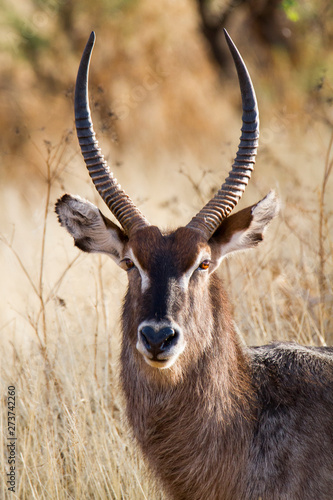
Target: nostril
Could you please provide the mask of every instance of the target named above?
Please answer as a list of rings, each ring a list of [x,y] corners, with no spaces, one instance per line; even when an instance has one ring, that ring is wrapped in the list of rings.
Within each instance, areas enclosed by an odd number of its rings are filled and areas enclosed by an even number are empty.
[[[141,338],[145,347],[150,352],[154,343],[154,336],[155,332],[154,329],[148,326],[144,327],[140,330],[140,332]]]
[[[151,348],[151,346],[148,340],[143,332],[141,332],[141,337],[144,345],[147,350],[150,350]]]
[[[167,349],[169,347],[177,341],[178,333],[177,331],[172,328],[165,328],[160,331],[160,332],[164,339],[161,344],[161,348],[163,349]]]

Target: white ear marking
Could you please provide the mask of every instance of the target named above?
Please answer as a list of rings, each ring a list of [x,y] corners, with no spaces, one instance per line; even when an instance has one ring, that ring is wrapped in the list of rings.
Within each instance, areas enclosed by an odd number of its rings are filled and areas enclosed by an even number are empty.
[[[214,264],[211,269],[212,272],[218,267],[225,256],[234,252],[248,249],[254,247],[262,241],[265,232],[269,224],[274,217],[278,215],[280,205],[277,197],[274,191],[270,191],[267,196],[254,205],[250,211],[251,215],[250,223],[248,223],[249,213],[249,208],[245,209],[231,216],[236,229],[232,230],[232,225],[229,226],[229,232],[225,238],[223,238],[223,231],[216,241],[212,243],[215,255]],[[246,213],[247,210],[247,216],[241,215]],[[241,221],[243,216],[244,222]]]
[[[66,194],[56,202],[56,212],[62,226],[64,226],[74,239],[76,246],[85,252],[104,253],[108,255],[119,265],[123,251],[125,236],[121,229],[102,215],[99,209],[94,205],[78,196],[74,196]]]
[[[280,202],[274,190],[271,190],[267,195],[252,208],[252,214],[259,228],[260,222],[264,232],[267,227],[267,224],[275,217],[278,215],[280,208]]]

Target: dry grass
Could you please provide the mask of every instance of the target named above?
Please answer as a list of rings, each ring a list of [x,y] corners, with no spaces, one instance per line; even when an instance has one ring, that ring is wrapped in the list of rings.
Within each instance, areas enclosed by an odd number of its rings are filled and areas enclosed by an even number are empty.
[[[15,385],[17,393],[17,473],[16,494],[9,493],[4,482],[0,483],[0,497],[26,499],[161,499],[162,495],[148,476],[123,418],[123,403],[118,388],[119,314],[127,278],[106,257],[81,255],[72,245],[70,237],[59,227],[53,209],[55,200],[64,191],[79,193],[102,206],[88,179],[71,132],[72,112],[70,99],[63,95],[54,102],[49,116],[45,117],[46,102],[42,98],[33,115],[25,115],[25,147],[16,154],[15,143],[5,160],[0,191],[1,254],[0,325],[1,422],[0,471],[7,469],[7,386]],[[234,154],[239,130],[238,90],[225,85],[222,90],[195,29],[196,18],[193,12],[187,17],[188,2],[171,2],[170,19],[164,18],[162,31],[139,31],[140,43],[134,45],[135,17],[126,27],[132,26],[132,35],[126,38],[124,26],[108,36],[114,43],[117,39],[123,50],[111,50],[110,56],[118,71],[109,89],[110,73],[101,74],[103,50],[97,46],[95,82],[101,80],[106,96],[95,87],[92,93],[99,135],[108,156],[109,138],[117,133],[121,146],[111,145],[110,161],[118,178],[151,221],[165,228],[185,223],[220,184]],[[236,322],[247,343],[260,344],[276,339],[295,340],[306,344],[321,345],[333,343],[333,308],[332,161],[332,112],[328,98],[332,91],[329,85],[309,100],[303,93],[292,102],[271,103],[264,91],[270,84],[268,76],[258,84],[262,95],[262,142],[256,170],[241,207],[254,203],[271,188],[277,189],[282,200],[281,215],[272,225],[265,242],[256,250],[230,258],[220,270],[233,303]],[[162,21],[161,6],[150,12],[153,4],[147,0],[140,11],[150,29]],[[116,123],[108,116],[106,103],[118,94],[118,113],[126,113]],[[286,96],[296,95],[294,86],[287,92],[291,71],[284,76],[283,89]],[[13,164],[19,174],[29,172],[29,180],[13,174]],[[181,26],[183,44],[175,43]],[[107,36],[107,25],[97,39]]]

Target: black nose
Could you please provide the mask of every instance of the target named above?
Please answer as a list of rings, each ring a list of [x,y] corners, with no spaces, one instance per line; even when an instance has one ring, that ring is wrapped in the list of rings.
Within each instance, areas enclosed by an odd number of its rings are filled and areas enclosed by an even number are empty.
[[[155,357],[159,354],[165,352],[177,343],[179,335],[177,331],[173,328],[169,327],[165,327],[159,330],[155,330],[149,326],[144,326],[139,333],[142,341],[146,349]]]

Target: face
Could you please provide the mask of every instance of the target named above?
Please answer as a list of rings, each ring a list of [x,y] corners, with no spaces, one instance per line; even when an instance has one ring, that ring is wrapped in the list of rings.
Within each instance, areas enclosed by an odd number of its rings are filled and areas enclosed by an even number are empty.
[[[207,290],[211,261],[211,249],[199,233],[187,228],[180,228],[176,231],[168,235],[162,235],[157,227],[149,226],[136,233],[129,241],[124,250],[121,266],[127,271],[129,282],[129,292],[131,296],[130,306],[136,310],[131,316],[136,318],[137,337],[135,346],[149,366],[159,369],[170,368],[180,356],[186,356],[186,345],[189,340],[194,341],[193,336],[199,331],[198,326],[207,315]]]
[[[128,273],[129,287],[124,304],[123,329],[125,346],[131,349],[151,367],[158,370],[172,367],[176,363],[174,373],[184,373],[185,368],[196,362],[205,350],[207,345],[216,341],[213,337],[217,321],[228,322],[227,303],[219,280],[210,276],[228,254],[256,246],[263,238],[264,231],[271,220],[277,214],[279,205],[275,195],[272,191],[263,200],[224,219],[218,228],[208,241],[196,230],[189,227],[180,228],[167,235],[163,235],[157,227],[149,226],[139,229],[129,236],[102,214],[96,206],[81,198],[65,195],[57,202],[56,209],[60,222],[73,237],[76,245],[85,252],[97,252],[107,254]],[[176,362],[181,358],[181,363]]]

